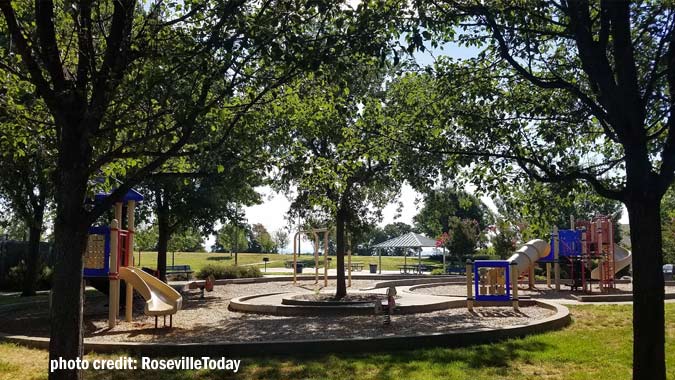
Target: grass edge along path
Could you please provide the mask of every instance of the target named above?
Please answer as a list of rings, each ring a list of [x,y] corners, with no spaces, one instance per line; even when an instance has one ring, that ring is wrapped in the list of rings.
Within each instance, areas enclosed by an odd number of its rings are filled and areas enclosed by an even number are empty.
[[[227,266],[234,265],[234,257],[227,253],[189,252],[175,252],[175,255],[170,252],[167,255],[167,265],[172,265],[172,260],[175,265],[190,265],[191,269],[196,273],[204,266],[208,264],[223,265]],[[293,254],[255,253],[238,253],[238,265],[242,266],[247,265],[253,265],[258,267],[262,270],[264,268],[263,257],[267,257],[271,260],[267,263],[268,272],[271,268],[283,268],[285,262],[293,258]],[[399,270],[399,265],[403,265],[405,261],[409,264],[414,264],[418,263],[418,258],[410,256],[406,259],[401,256],[382,256],[382,262],[383,270]],[[134,262],[136,266],[156,269],[157,253],[142,251],[139,263],[139,253],[137,250],[134,254]],[[352,262],[359,262],[364,264],[364,270],[368,271],[368,264],[378,264],[378,256],[352,256]],[[312,254],[303,254],[298,256],[298,261],[307,262],[313,265],[314,259]],[[440,262],[422,258],[422,263],[430,265],[441,265]],[[335,269],[335,257],[329,256],[333,259],[329,267]],[[320,265],[323,265],[323,255],[320,259]]]
[[[583,380],[610,379],[615,380],[630,379],[632,358],[631,305],[611,305],[593,306],[571,306],[574,323],[563,330],[495,343],[452,349],[441,348],[357,355],[337,354],[298,358],[269,357],[265,358],[243,358],[241,371],[236,374],[217,371],[85,371],[85,379],[142,379],[146,380],[173,379],[177,380],[190,379],[338,379],[459,379],[484,380],[507,379],[562,379]],[[0,379],[46,379],[47,351],[30,349],[2,342],[0,346]],[[675,346],[672,341],[675,334],[675,304],[669,302],[666,306],[667,336],[667,372],[669,378],[675,378]],[[88,358],[101,357],[89,354]],[[118,356],[103,356],[113,358]]]

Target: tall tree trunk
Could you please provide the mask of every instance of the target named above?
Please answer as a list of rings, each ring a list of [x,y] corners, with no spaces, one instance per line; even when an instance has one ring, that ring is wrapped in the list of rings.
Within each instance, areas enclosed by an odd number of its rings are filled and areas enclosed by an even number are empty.
[[[75,360],[83,356],[83,337],[82,333],[83,311],[83,258],[88,238],[88,229],[91,222],[90,217],[84,208],[87,192],[89,168],[92,150],[89,143],[88,126],[81,122],[82,107],[72,104],[69,122],[60,128],[59,154],[55,174],[54,188],[56,208],[56,215],[54,225],[54,247],[53,252],[55,263],[51,296],[49,360]],[[49,372],[49,380],[81,380],[82,372],[76,369],[66,370]]]
[[[33,219],[30,223],[29,234],[29,241],[28,248],[25,259],[26,266],[26,270],[24,274],[22,296],[34,296],[36,292],[40,253],[40,241],[43,223],[43,209],[40,208],[34,211]]]
[[[337,212],[336,221],[336,268],[337,272],[336,283],[337,281],[335,298],[340,299],[346,296],[345,267],[344,257],[345,255],[345,226],[347,219],[347,212],[345,202],[342,202]]]
[[[664,285],[661,230],[660,221],[660,198],[655,195],[651,196],[652,189],[644,189],[637,197],[630,199],[626,203],[630,221],[630,232],[633,255],[633,291],[634,295],[633,312],[633,332],[634,336],[633,349],[633,379],[637,380],[646,379],[665,379],[665,334],[664,311]]]
[[[75,168],[64,169],[60,171],[60,177],[57,182],[56,191],[57,210],[54,228],[55,239],[53,252],[55,263],[53,282],[51,296],[50,321],[50,361],[62,358],[66,360],[74,360],[83,355],[82,334],[83,290],[83,255],[86,248],[88,236],[88,225],[87,218],[82,206],[85,198],[87,181],[83,170],[78,172],[79,166],[74,163]],[[82,377],[79,370],[58,370],[49,374],[49,379],[62,379],[77,380]]]
[[[168,207],[164,202],[159,202],[161,197],[158,193],[157,213],[158,231],[158,241],[157,248],[158,252],[157,257],[157,269],[160,280],[166,282],[167,257],[168,245],[170,235]]]

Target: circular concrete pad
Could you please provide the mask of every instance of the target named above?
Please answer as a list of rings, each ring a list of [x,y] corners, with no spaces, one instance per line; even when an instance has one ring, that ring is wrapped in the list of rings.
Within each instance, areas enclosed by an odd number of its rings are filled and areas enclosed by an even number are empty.
[[[375,314],[375,302],[370,302],[339,305],[335,302],[322,306],[317,306],[313,304],[300,304],[296,302],[290,305],[288,301],[302,294],[298,293],[273,293],[267,294],[241,297],[230,300],[229,310],[242,312],[284,316],[362,315]],[[403,292],[399,292],[396,298],[396,314],[408,314],[429,312],[442,310],[450,308],[455,298],[426,295]],[[382,307],[386,307],[386,301],[382,303]],[[376,293],[370,290],[367,294]],[[380,293],[384,293],[387,289],[383,289]]]

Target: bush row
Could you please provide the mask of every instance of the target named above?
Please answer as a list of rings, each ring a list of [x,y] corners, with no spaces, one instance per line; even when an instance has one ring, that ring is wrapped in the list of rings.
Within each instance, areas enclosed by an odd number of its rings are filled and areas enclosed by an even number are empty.
[[[197,278],[204,279],[211,275],[216,279],[225,279],[248,278],[262,277],[262,274],[259,268],[252,266],[229,266],[212,264],[208,264],[201,269],[197,274]]]
[[[9,269],[5,278],[0,279],[0,290],[7,291],[19,291],[23,289],[24,276],[26,271],[26,267],[23,261],[17,265],[10,268]],[[36,280],[36,290],[45,290],[51,288],[52,268],[44,265],[38,270],[38,274]]]

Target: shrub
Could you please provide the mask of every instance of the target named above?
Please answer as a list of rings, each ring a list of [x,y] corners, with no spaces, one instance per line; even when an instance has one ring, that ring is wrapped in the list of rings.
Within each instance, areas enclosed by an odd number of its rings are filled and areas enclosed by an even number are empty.
[[[208,264],[201,269],[197,274],[198,279],[205,279],[211,275],[216,279],[225,279],[248,278],[262,277],[262,274],[259,268],[252,266],[228,266],[212,264]]]
[[[7,290],[18,291],[22,289],[24,276],[26,271],[25,263],[22,261],[17,265],[9,268],[6,281],[2,285],[3,290]],[[46,290],[51,288],[51,280],[53,271],[49,266],[43,265],[38,271],[36,282],[36,290]]]
[[[444,269],[438,268],[437,269],[433,269],[431,272],[431,275],[443,275],[445,274],[443,270]]]

